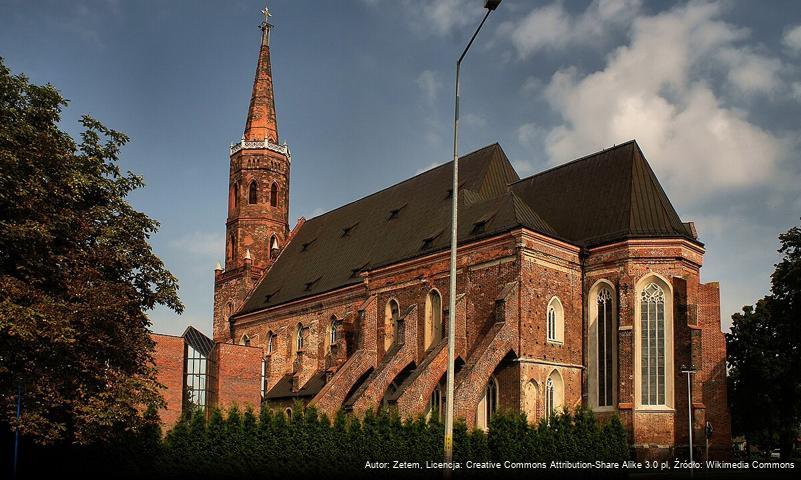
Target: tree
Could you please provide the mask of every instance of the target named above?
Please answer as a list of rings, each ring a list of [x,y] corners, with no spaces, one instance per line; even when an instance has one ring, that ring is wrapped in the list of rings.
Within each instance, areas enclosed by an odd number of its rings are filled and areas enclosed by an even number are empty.
[[[22,416],[19,425],[23,435],[40,443],[67,442],[81,444],[107,440],[116,431],[129,431],[148,427],[142,415],[147,406],[159,406],[161,401],[152,360],[153,342],[149,335],[147,311],[160,303],[180,313],[183,308],[177,295],[177,281],[151,249],[149,239],[159,224],[134,208],[125,200],[128,194],[144,185],[141,178],[129,172],[122,173],[117,163],[120,150],[129,138],[84,115],[80,143],[58,128],[62,109],[68,103],[52,85],[32,85],[24,75],[13,75],[0,58],[0,416],[0,423],[15,427],[15,407],[18,386],[23,390]]]
[[[742,313],[734,313],[731,333],[726,335],[729,370],[729,399],[732,411],[733,428],[736,432],[744,434],[748,442],[771,446],[779,444],[783,458],[789,458],[801,418],[801,309],[801,228],[794,227],[779,236],[781,259],[771,277],[771,294],[758,301],[755,306],[744,306]]]

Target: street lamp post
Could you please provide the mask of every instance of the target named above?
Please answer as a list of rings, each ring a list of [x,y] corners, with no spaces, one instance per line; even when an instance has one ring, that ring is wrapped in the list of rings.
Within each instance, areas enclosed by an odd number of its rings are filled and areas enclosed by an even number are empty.
[[[485,5],[487,12],[456,63],[455,110],[454,123],[452,208],[452,224],[450,254],[449,302],[448,321],[448,353],[445,424],[444,457],[447,472],[451,471],[451,467],[453,455],[453,419],[455,355],[455,325],[457,236],[458,190],[458,137],[460,93],[460,69],[461,63],[491,12],[495,10],[502,0],[486,0]]]
[[[689,445],[690,476],[692,477],[694,472],[693,457],[693,425],[692,404],[691,375],[695,373],[696,371],[695,367],[691,365],[690,367],[684,366],[681,367],[681,373],[687,374],[688,404],[688,423]]]

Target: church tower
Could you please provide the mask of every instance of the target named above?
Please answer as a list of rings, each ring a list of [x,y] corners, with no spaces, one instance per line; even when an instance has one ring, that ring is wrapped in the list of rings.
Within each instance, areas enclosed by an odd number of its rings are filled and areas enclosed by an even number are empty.
[[[238,342],[232,336],[233,326],[229,322],[230,315],[239,309],[246,296],[269,267],[288,237],[289,181],[291,156],[287,145],[279,141],[271,68],[269,11],[264,8],[264,20],[260,26],[262,33],[257,68],[244,130],[241,140],[230,147],[228,210],[226,233],[225,269],[218,265],[215,273],[214,314],[214,341],[219,342]]]

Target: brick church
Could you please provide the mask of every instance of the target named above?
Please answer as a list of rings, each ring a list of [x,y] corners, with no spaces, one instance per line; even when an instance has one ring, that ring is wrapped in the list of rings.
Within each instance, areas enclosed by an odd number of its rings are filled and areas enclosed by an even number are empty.
[[[291,154],[279,137],[270,59],[270,24],[264,21],[252,95],[241,140],[231,146],[225,264],[214,272],[213,340],[191,327],[180,338],[156,334],[156,360],[168,405],[162,417],[172,424],[188,402],[201,407],[267,403],[288,411],[299,401],[332,415],[341,408],[358,416],[369,409],[396,408],[402,416],[440,415],[444,407],[448,316],[455,315],[456,341],[455,414],[471,427],[486,428],[491,414],[499,408],[520,410],[534,423],[566,407],[589,406],[600,416],[618,415],[630,433],[630,441],[640,456],[666,456],[688,445],[688,399],[686,366],[697,370],[690,377],[695,436],[701,441],[707,420],[714,426],[709,449],[715,457],[726,456],[731,442],[726,393],[725,342],[721,331],[718,283],[700,283],[704,249],[692,222],[682,222],[636,141],[630,141],[521,179],[497,143],[461,157],[456,310],[448,311],[448,290],[452,162],[445,164],[289,228]]]

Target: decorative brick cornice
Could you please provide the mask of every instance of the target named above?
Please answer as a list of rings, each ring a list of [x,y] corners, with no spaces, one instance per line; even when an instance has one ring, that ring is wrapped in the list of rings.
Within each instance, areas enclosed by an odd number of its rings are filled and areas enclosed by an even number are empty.
[[[243,138],[239,142],[231,144],[230,149],[230,155],[233,155],[242,150],[253,150],[266,149],[286,156],[287,160],[291,162],[291,153],[287,144],[285,143],[282,145],[275,144],[266,139],[262,141],[247,141]]]

